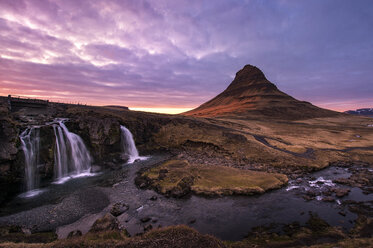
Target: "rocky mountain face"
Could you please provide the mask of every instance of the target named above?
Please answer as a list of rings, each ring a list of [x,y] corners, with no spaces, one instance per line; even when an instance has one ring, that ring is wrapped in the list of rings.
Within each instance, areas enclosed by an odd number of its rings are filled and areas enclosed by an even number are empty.
[[[351,110],[345,111],[345,113],[355,115],[365,116],[369,117],[373,117],[373,108],[361,108],[363,109]]]
[[[317,107],[307,102],[297,100],[281,91],[272,83],[267,80],[263,72],[257,67],[247,64],[244,68],[237,72],[235,78],[231,83],[226,90],[214,98],[195,109],[183,114],[190,116],[213,117],[226,116],[231,117],[236,116],[241,117],[267,117],[285,119],[303,119],[319,117],[334,116],[339,114],[333,111],[328,110]]]

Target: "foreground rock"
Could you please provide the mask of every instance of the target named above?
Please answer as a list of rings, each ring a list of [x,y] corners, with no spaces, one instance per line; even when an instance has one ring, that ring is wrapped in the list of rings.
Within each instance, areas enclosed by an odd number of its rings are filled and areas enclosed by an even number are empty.
[[[279,188],[288,182],[287,176],[281,174],[260,172],[247,170],[242,170],[221,166],[215,166],[193,165],[184,160],[171,160],[158,166],[141,173],[135,181],[140,188],[149,187],[164,195],[175,197],[181,197],[191,192],[196,194],[209,196],[232,195],[249,195],[263,193],[269,190]]]
[[[116,218],[110,214],[108,212],[106,215],[101,218],[97,219],[92,226],[90,230],[90,232],[97,232],[108,231],[119,230],[119,224]]]

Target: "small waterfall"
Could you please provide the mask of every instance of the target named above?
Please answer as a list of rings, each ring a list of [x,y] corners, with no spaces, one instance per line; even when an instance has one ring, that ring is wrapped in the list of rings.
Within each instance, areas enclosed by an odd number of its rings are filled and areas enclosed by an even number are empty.
[[[132,133],[124,126],[120,125],[121,131],[121,139],[122,147],[124,154],[125,155],[129,157],[127,163],[132,163],[139,159],[142,160],[144,160],[148,158],[146,157],[140,157],[134,141]]]
[[[22,150],[23,150],[25,158],[25,173],[26,193],[22,195],[25,197],[30,197],[35,195],[39,193],[37,189],[39,185],[39,181],[38,166],[39,159],[40,137],[40,131],[38,127],[31,127],[22,132],[20,136]]]
[[[55,161],[54,172],[55,178],[60,179],[67,176],[68,174],[67,152],[66,146],[66,142],[63,133],[61,126],[53,125],[54,132],[56,139],[56,145],[54,153],[54,163]]]
[[[90,175],[89,171],[91,167],[91,156],[86,147],[81,137],[74,133],[70,132],[63,122],[64,121],[58,121],[58,125],[53,126],[56,139],[56,144],[54,156],[55,160],[55,178],[57,179],[57,183],[62,183],[71,178]]]

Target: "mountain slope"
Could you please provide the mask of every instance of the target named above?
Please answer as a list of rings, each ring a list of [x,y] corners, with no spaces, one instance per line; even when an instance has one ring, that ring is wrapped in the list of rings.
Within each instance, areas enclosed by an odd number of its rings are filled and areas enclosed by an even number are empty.
[[[237,73],[235,78],[226,90],[211,100],[192,110],[183,114],[188,116],[211,117],[219,117],[223,116],[247,118],[264,116],[267,117],[285,119],[301,119],[321,117],[334,116],[340,113],[320,108],[313,105],[307,102],[297,100],[281,91],[272,83],[268,81],[262,71],[256,67],[251,65],[247,65]]]
[[[362,108],[364,109],[350,110],[344,112],[350,114],[354,115],[357,115],[369,117],[373,117],[373,108]]]

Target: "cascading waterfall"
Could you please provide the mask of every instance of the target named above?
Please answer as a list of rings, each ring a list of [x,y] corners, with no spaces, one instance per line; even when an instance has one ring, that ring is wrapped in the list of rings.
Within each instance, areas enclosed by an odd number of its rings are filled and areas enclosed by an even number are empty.
[[[67,176],[68,174],[67,154],[66,143],[63,132],[61,127],[56,125],[53,125],[54,132],[56,140],[54,154],[54,163],[55,161],[54,172],[55,178],[60,179]]]
[[[140,156],[135,144],[132,133],[124,126],[120,125],[121,131],[121,142],[124,155],[128,156],[128,161],[126,162],[130,164],[138,160],[144,160],[148,158],[149,157],[144,157]]]
[[[81,137],[74,133],[70,132],[63,122],[67,119],[57,119],[53,122],[45,125],[53,125],[53,128],[55,137],[54,162],[54,176],[56,180],[55,184],[61,184],[72,178],[96,175],[91,173],[90,172],[92,159]],[[20,134],[21,146],[23,150],[25,158],[25,176],[26,192],[20,195],[22,197],[32,197],[44,191],[39,189],[39,175],[38,171],[40,142],[40,127],[38,126],[28,128]]]
[[[23,150],[25,158],[25,173],[26,193],[23,194],[24,197],[30,197],[36,195],[40,193],[37,189],[39,185],[39,175],[37,171],[38,169],[39,156],[40,138],[40,131],[38,127],[31,127],[22,132],[20,136],[22,150]]]
[[[82,176],[86,176],[90,175],[91,161],[91,156],[86,147],[81,137],[74,133],[70,132],[61,119],[58,123],[53,126],[56,139],[56,145],[54,154],[55,162],[55,178],[57,179],[57,183],[62,183],[71,178]]]

